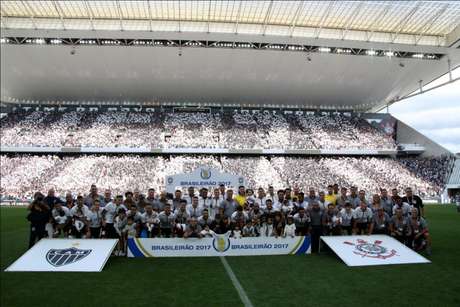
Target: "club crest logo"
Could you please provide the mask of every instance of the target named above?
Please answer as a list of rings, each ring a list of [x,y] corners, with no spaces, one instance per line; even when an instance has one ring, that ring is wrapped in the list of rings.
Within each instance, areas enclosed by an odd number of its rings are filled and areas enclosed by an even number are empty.
[[[230,242],[229,235],[230,237],[230,232],[225,233],[227,234],[220,234],[222,235],[217,234],[213,234],[214,238],[213,242],[212,243],[214,249],[218,252],[224,252],[228,250],[230,246]]]
[[[173,182],[173,178],[171,177],[170,176],[167,180],[168,184],[172,184]]]
[[[55,267],[58,267],[74,263],[84,258],[90,254],[92,250],[91,249],[87,250],[80,249],[73,247],[72,248],[62,249],[51,249],[47,252],[46,257],[47,262]]]
[[[201,170],[200,175],[202,179],[206,180],[210,178],[211,176],[211,172],[210,170],[202,169]]]
[[[386,259],[392,257],[396,255],[397,256],[396,250],[392,249],[391,250],[381,245],[382,241],[377,240],[372,243],[361,239],[357,239],[355,243],[346,241],[342,243],[352,246],[356,249],[352,252],[363,257],[373,258],[378,259]]]

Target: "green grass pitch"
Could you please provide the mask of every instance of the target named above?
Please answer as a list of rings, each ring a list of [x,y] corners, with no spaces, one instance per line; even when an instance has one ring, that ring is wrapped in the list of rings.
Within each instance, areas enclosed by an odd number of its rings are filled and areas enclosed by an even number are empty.
[[[433,241],[433,255],[429,258],[432,264],[399,265],[349,268],[333,253],[323,253],[319,255],[287,256],[227,257],[227,260],[250,300],[254,306],[422,306],[460,306],[460,215],[452,205],[444,206],[426,206],[426,212]],[[25,208],[1,208],[0,234],[1,238],[1,286],[0,307],[27,306],[229,306],[234,307],[243,305],[219,258],[167,258],[133,259],[111,258],[101,273],[26,273],[4,272],[2,271],[26,251],[28,239],[28,224],[25,218],[26,212]]]

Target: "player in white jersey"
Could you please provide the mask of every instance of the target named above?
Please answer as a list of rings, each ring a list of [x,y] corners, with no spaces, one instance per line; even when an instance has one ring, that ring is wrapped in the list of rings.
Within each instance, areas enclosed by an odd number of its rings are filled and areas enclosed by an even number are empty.
[[[114,226],[114,218],[122,208],[125,212],[127,211],[126,207],[122,204],[123,200],[123,195],[117,195],[114,199],[114,201],[107,204],[103,209],[102,214],[103,220],[102,224],[104,229],[103,232],[106,238],[118,238],[119,236]]]
[[[353,221],[354,209],[352,209],[352,205],[351,201],[346,201],[343,208],[340,210],[341,224],[342,234],[345,235],[352,235],[353,231]]]
[[[89,237],[97,239],[101,237],[102,221],[102,213],[103,209],[100,206],[100,201],[97,199],[95,199],[91,208],[87,216],[89,227]]]
[[[154,237],[158,236],[159,232],[159,220],[158,215],[160,214],[153,210],[152,204],[151,206],[150,204],[145,206],[145,210],[142,216],[142,221],[144,229],[146,229],[148,234],[148,237]]]
[[[302,236],[306,236],[309,232],[310,224],[311,220],[309,214],[304,207],[300,207],[297,213],[293,216],[294,222],[296,226],[296,231],[297,235]]]
[[[79,195],[77,198],[77,203],[70,211],[72,218],[72,233],[74,237],[79,238],[86,236],[88,229],[88,222],[87,218],[89,214],[89,209],[84,203],[83,196]]]
[[[197,218],[202,215],[202,212],[203,208],[199,206],[199,201],[198,196],[193,196],[192,201],[193,202],[189,205],[187,207],[188,214],[192,217]]]
[[[54,238],[59,237],[62,233],[67,234],[68,234],[71,229],[71,224],[72,219],[70,211],[67,207],[63,206],[61,202],[57,202],[52,210],[52,215],[54,222],[55,226],[55,230],[53,236]]]
[[[428,226],[425,219],[419,215],[418,209],[414,207],[411,211],[411,215],[409,221],[410,234],[408,240],[408,246],[419,252],[425,248],[428,255],[431,255],[431,237],[428,230]]]
[[[369,234],[369,231],[370,223],[372,219],[373,215],[372,211],[369,207],[368,209],[367,203],[365,200],[361,200],[359,207],[354,210],[353,221],[354,219],[354,233],[359,235],[362,234]]]
[[[117,256],[124,256],[124,255],[126,236],[125,226],[127,225],[127,217],[126,212],[124,208],[120,208],[120,210],[118,210],[118,215],[115,217],[114,222],[114,227],[119,239],[117,249],[115,252],[116,257]]]
[[[296,225],[294,224],[294,220],[292,216],[288,216],[287,219],[287,224],[284,226],[283,237],[295,237],[296,229]]]

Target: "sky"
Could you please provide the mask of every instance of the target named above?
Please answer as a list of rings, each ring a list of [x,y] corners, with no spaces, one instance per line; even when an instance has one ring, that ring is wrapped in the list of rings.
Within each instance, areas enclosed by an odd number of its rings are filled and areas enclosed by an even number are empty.
[[[444,147],[455,153],[460,153],[460,80],[420,95],[415,96],[408,99],[397,102],[389,107],[389,111],[392,115],[420,132]],[[431,83],[423,88],[425,89],[449,80],[448,74]],[[460,77],[460,68],[456,68],[452,73],[453,79]],[[382,112],[387,112],[385,108]]]

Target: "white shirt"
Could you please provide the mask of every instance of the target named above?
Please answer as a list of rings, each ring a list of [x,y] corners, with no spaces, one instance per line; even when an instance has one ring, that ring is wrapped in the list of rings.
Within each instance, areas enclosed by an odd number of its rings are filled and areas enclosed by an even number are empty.
[[[198,205],[197,207],[193,207],[192,205],[188,205],[186,208],[190,217],[195,217],[197,218],[202,215],[202,212],[203,208]]]
[[[58,215],[54,217],[54,221],[55,220],[57,224],[66,224],[67,220],[68,220],[69,216],[66,215],[62,216]]]
[[[275,193],[273,196],[269,194],[267,194],[266,199],[271,199],[273,203],[278,202],[278,197]]]
[[[275,202],[273,202],[273,208],[277,210],[278,211],[280,211],[283,204],[277,201]]]
[[[265,223],[260,229],[260,236],[263,237],[269,237],[273,236],[273,224],[269,224]]]
[[[214,220],[210,217],[212,216],[207,216],[209,217],[205,220],[203,216],[200,216],[198,219],[198,223],[203,229],[206,225],[210,226],[213,221]]]
[[[373,214],[371,209],[367,207],[366,208],[364,211],[359,207],[353,211],[353,218],[359,223],[363,223],[370,222],[373,216]]]
[[[321,210],[327,210],[328,208],[328,206],[329,202],[325,200],[324,202],[320,200],[318,200],[319,205]]]
[[[264,198],[257,198],[255,199],[255,203],[259,205],[259,208],[264,209],[265,209],[266,205],[265,206],[266,198],[267,197],[262,197]]]
[[[81,210],[83,214],[83,216],[88,217],[90,209],[89,211],[89,209],[86,205],[82,205]],[[70,211],[71,216],[75,216],[80,215],[77,213],[79,209],[78,205],[75,205]]]
[[[353,218],[354,214],[354,210],[352,209],[350,209],[350,212],[347,212],[345,208],[342,208],[340,212],[340,216],[342,220],[342,225],[345,226],[352,226],[351,223],[351,219]]]
[[[302,203],[298,203],[298,207],[300,208],[304,208],[305,210],[307,209],[309,204],[308,203],[305,199]]]
[[[114,218],[115,216],[122,207],[125,211],[127,211],[126,207],[122,204],[121,204],[117,207],[115,203],[111,202],[110,203],[106,205],[103,209],[103,210],[105,213],[105,222],[110,224],[114,223]]]
[[[201,197],[200,197],[198,201],[198,207],[209,209],[212,203],[213,203],[211,198],[207,198],[205,199]]]
[[[292,212],[293,206],[289,204],[285,205],[284,204],[280,207],[280,211],[283,213],[285,213],[285,214],[290,212],[291,210]]]
[[[412,206],[405,202],[403,202],[401,206],[403,216],[406,217],[409,215],[411,210]],[[396,203],[393,207],[393,215],[397,214],[396,213],[396,209],[399,207]]]
[[[152,214],[149,215],[147,212],[144,212],[142,215],[142,223],[154,224],[159,223],[158,215],[159,215],[156,211],[152,211]]]
[[[294,223],[290,224],[287,224],[285,225],[283,235],[284,237],[289,236],[294,237],[295,235],[295,233],[296,227]]]
[[[70,209],[64,206],[61,206],[61,208],[64,212],[66,217],[72,216],[70,212]],[[53,218],[57,219],[55,218],[59,216],[60,216],[59,213],[56,208],[53,208],[52,213]]]
[[[246,212],[242,211],[242,215],[239,214],[239,211],[235,211],[231,216],[231,219],[234,223],[235,221],[238,217],[242,217],[244,220],[244,222],[245,224],[248,219],[248,214]]]
[[[97,211],[90,210],[87,216],[87,218],[89,222],[89,226],[95,228],[97,228],[101,226],[102,218],[102,214],[103,208],[99,208],[99,210]]]
[[[128,210],[126,213],[127,216],[132,216],[133,220],[135,223],[140,222],[142,223],[143,219],[142,218],[142,213],[141,213],[137,211],[133,216],[131,210]]]
[[[221,197],[217,198],[210,198],[211,202],[210,202],[211,204],[209,208],[208,207],[209,213],[209,214],[211,217],[215,217],[215,214],[217,214],[219,210],[220,204],[222,202],[223,198]]]

